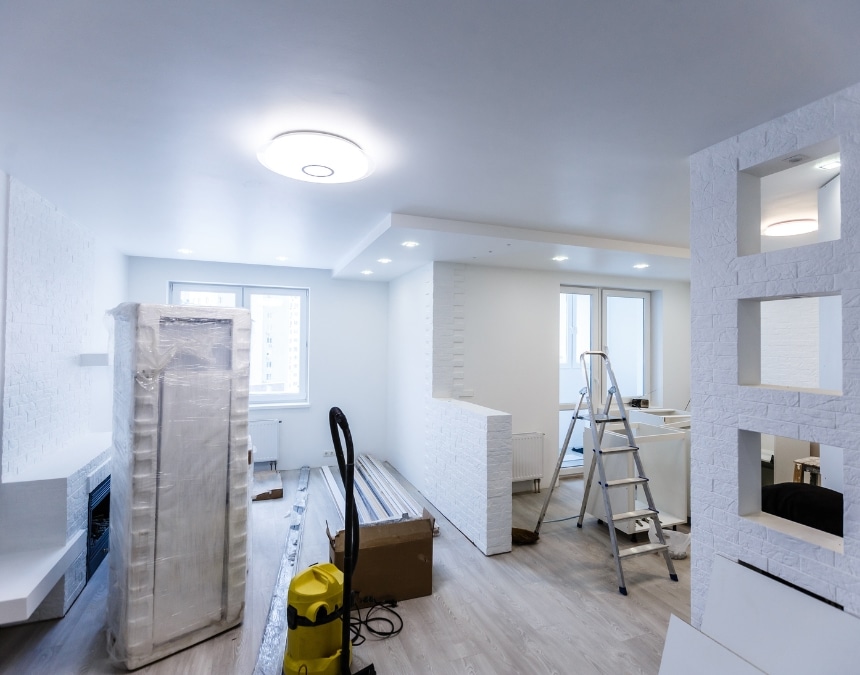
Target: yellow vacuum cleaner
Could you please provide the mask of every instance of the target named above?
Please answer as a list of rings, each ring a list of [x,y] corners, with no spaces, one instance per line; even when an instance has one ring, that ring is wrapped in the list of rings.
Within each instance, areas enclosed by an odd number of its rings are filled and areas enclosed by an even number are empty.
[[[288,633],[287,647],[283,668],[285,675],[339,675],[341,668],[343,585],[343,574],[334,564],[325,563],[309,567],[294,577],[289,587],[287,615]]]
[[[354,499],[354,449],[348,423],[340,408],[333,407],[329,414],[330,429],[345,493],[345,540],[343,573],[330,563],[311,566],[294,577],[289,587],[287,614],[288,634],[283,666],[284,675],[351,675],[351,650],[350,615],[352,593],[351,580],[358,559],[359,541],[359,521]],[[375,666],[371,663],[355,675],[376,675]],[[345,459],[338,427],[343,433],[347,450]]]

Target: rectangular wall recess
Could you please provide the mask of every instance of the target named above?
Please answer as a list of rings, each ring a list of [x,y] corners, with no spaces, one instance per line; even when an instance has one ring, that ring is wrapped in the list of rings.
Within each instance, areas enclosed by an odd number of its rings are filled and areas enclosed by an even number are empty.
[[[844,515],[844,507],[842,493],[842,450],[808,441],[738,429],[738,509],[739,515],[774,530],[839,553],[843,552],[842,538]]]
[[[738,255],[743,256],[841,239],[841,157],[839,139],[835,138],[824,142],[786,154],[738,172]]]
[[[738,306],[738,383],[742,385],[758,386],[837,394],[842,392],[842,295],[821,295],[739,300]]]

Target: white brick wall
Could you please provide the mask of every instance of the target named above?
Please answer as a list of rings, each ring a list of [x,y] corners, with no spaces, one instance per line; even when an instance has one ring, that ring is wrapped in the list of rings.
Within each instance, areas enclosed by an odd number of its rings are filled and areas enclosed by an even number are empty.
[[[82,350],[91,322],[95,261],[95,240],[91,233],[74,223],[49,202],[17,180],[10,177],[7,220],[4,377],[3,386],[3,430],[0,451],[0,478],[13,481],[37,465],[69,464],[72,444],[87,433],[92,372],[78,365],[78,355]],[[100,446],[88,455],[92,458],[68,477],[64,504],[41,503],[27,512],[29,526],[65,534],[66,541],[87,527],[88,473],[108,459],[110,451]],[[85,585],[86,562],[84,553],[77,558],[29,620],[62,617]],[[33,541],[16,542],[7,536],[0,549],[31,545]],[[15,485],[31,494],[30,482]]]
[[[11,177],[9,195],[7,265],[6,334],[3,428],[0,475],[8,479],[53,453],[60,452],[67,441],[86,432],[89,415],[86,404],[89,399],[91,373],[76,362],[89,326],[93,289],[94,237],[61,213],[51,204],[15,179]]]
[[[771,385],[778,385],[799,388],[819,388],[819,302],[817,297],[787,299],[776,302],[761,303],[761,381]]]
[[[692,517],[693,525],[692,616],[695,626],[701,623],[714,553],[742,560],[843,605],[850,614],[860,615],[860,350],[860,273],[856,269],[860,248],[860,84],[691,156],[692,342]],[[844,448],[845,476],[844,554],[775,531],[739,515],[739,429],[809,440]],[[838,136],[842,158],[842,215],[841,240],[738,257],[738,171],[795,152]],[[842,298],[843,395],[811,392],[781,391],[738,384],[739,351],[746,336],[739,334],[739,300],[838,292]]]
[[[429,381],[426,409],[425,496],[438,509],[486,555],[511,551],[511,460],[511,416],[506,413],[451,399],[462,391],[464,367],[464,274],[462,265],[435,263],[425,298],[427,372]]]

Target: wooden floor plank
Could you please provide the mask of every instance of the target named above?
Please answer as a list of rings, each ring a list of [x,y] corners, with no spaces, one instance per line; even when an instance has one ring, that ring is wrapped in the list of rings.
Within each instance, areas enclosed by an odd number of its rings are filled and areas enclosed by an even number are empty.
[[[690,559],[675,561],[680,582],[669,582],[663,557],[648,554],[623,563],[629,596],[619,595],[606,527],[588,517],[580,530],[574,520],[544,524],[538,544],[515,548],[511,553],[486,557],[404,481],[404,488],[443,524],[440,536],[434,539],[434,595],[401,602],[397,609],[404,621],[403,633],[388,640],[369,640],[354,649],[353,671],[373,662],[380,674],[417,675],[481,674],[656,673],[671,612],[689,622]],[[245,624],[168,658],[134,672],[144,675],[248,674],[252,673],[278,571],[299,472],[283,472],[284,499],[254,502],[251,507],[251,558]],[[103,564],[71,609],[66,619],[0,628],[0,673],[65,675],[75,673],[112,675],[128,671],[112,666],[106,655],[104,632],[108,566]],[[299,569],[329,559],[326,524],[334,533],[343,526],[318,470],[311,475]],[[582,491],[582,479],[566,479],[554,493],[546,520],[578,514]],[[545,494],[521,493],[513,496],[513,525],[533,529]]]

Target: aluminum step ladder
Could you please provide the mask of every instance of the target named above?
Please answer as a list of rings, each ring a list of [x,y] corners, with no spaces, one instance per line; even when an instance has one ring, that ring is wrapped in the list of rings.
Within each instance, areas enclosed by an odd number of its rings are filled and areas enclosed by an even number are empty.
[[[576,526],[581,529],[596,467],[599,474],[599,485],[603,495],[605,516],[608,527],[620,594],[627,595],[621,562],[625,558],[658,551],[663,555],[672,581],[678,581],[648,482],[625,408],[608,355],[601,351],[586,351],[579,356],[586,385],[580,392],[580,398],[572,417],[558,459],[550,486],[544,501],[535,532],[539,532],[575,426],[578,419],[590,421],[594,455],[585,485],[581,508]],[[636,520],[650,518],[654,524],[659,543],[650,543],[619,549],[615,523],[626,520]],[[647,508],[618,513],[612,513],[610,489],[627,489],[640,485],[646,498]],[[596,411],[593,400],[592,381],[588,366],[592,358],[600,361],[607,375],[610,384],[602,410]],[[632,455],[636,475],[607,481],[604,457],[614,455]],[[602,448],[602,444],[606,423],[622,422],[628,442],[627,446]],[[613,398],[617,405],[617,411],[612,410]]]

